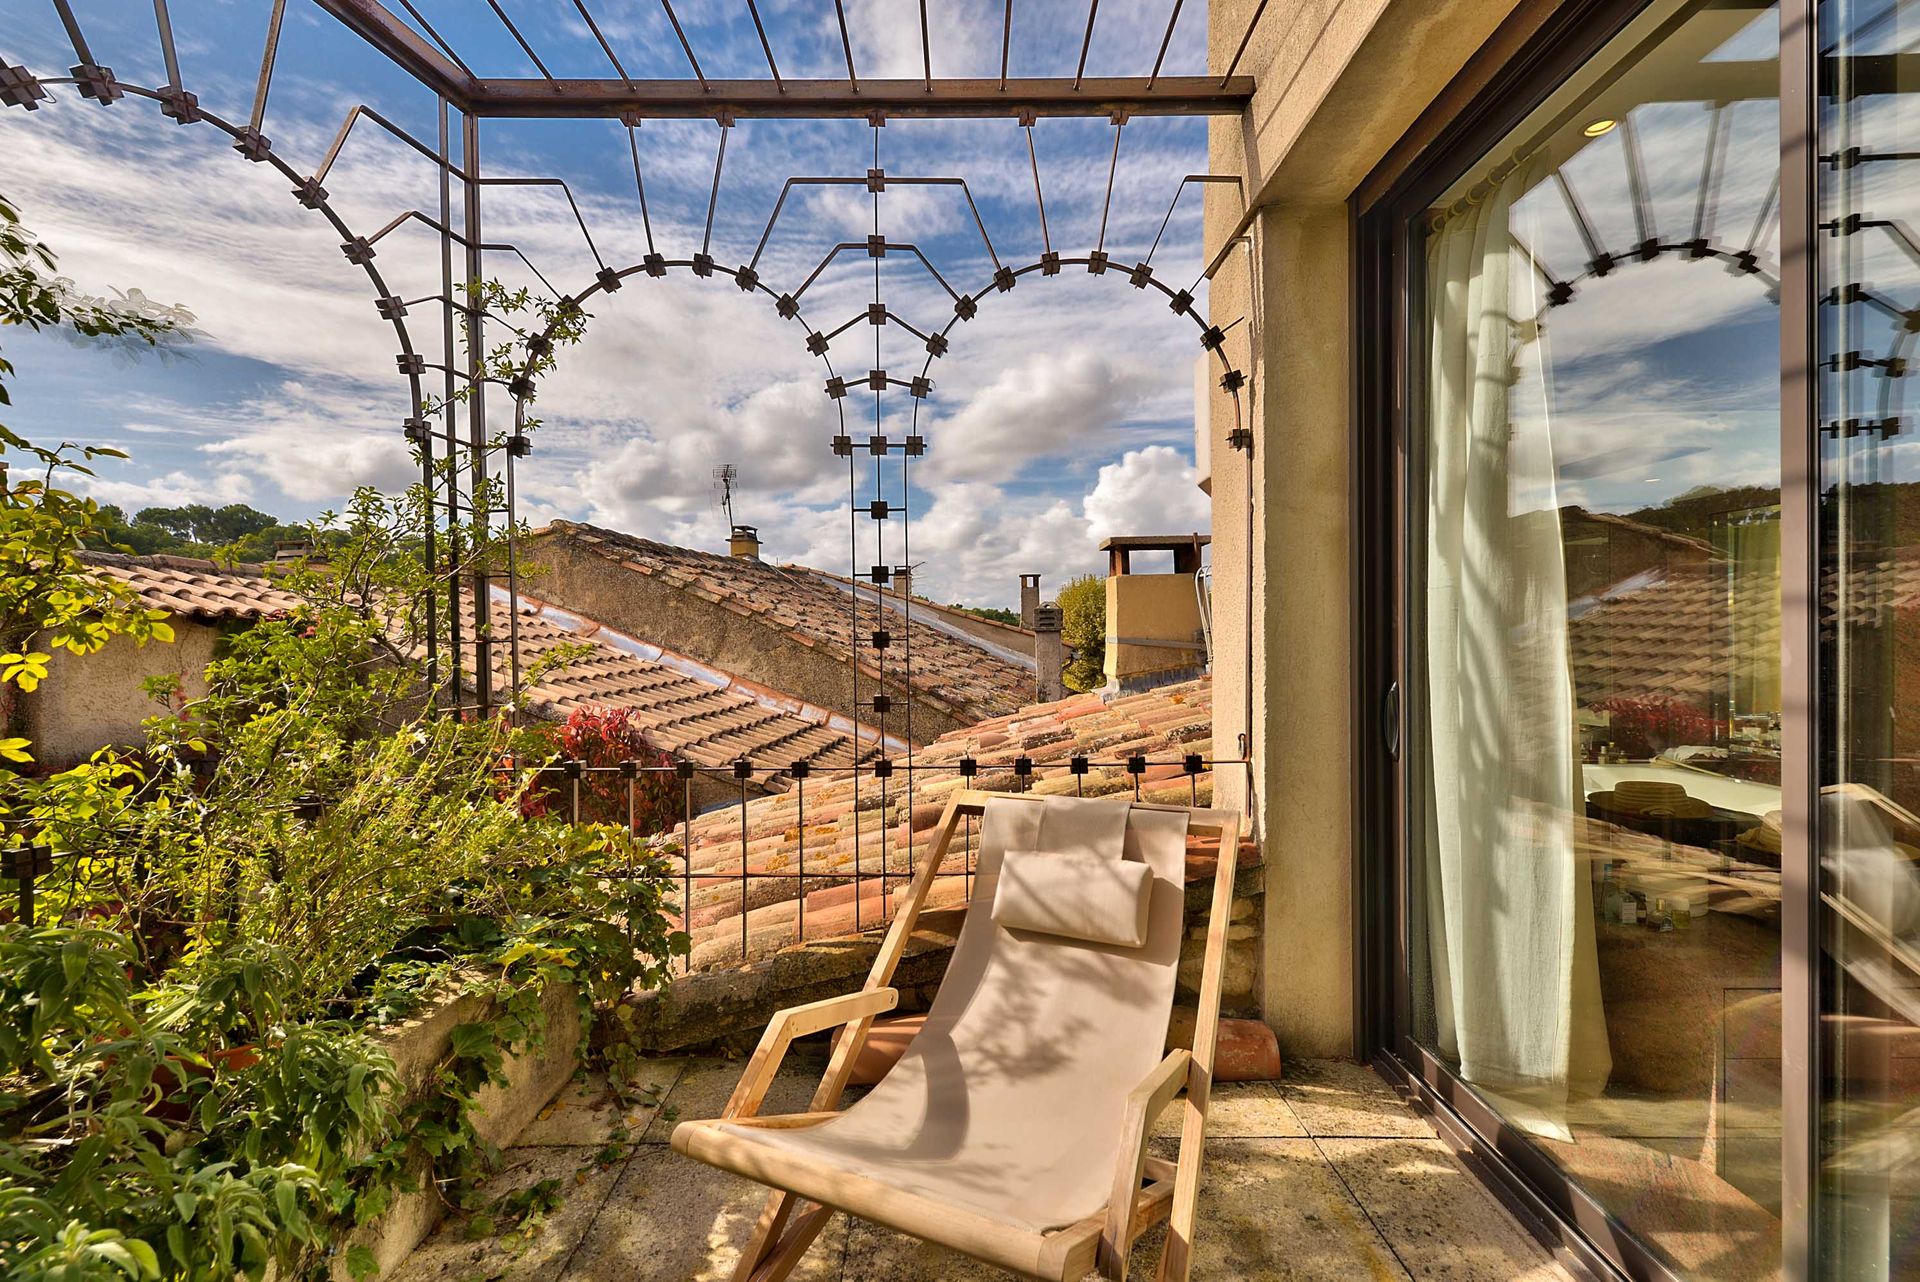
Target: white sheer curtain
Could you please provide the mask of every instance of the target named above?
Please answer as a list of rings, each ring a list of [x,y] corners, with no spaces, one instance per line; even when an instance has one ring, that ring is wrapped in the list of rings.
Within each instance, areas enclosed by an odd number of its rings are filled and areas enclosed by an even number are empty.
[[[1588,871],[1576,861],[1575,814],[1583,810],[1566,623],[1565,573],[1550,430],[1551,391],[1544,345],[1527,328],[1538,309],[1537,276],[1514,240],[1513,201],[1531,186],[1525,167],[1432,233],[1428,256],[1428,529],[1425,644],[1431,788],[1424,846],[1428,949],[1440,1049],[1517,1124],[1564,1138],[1563,1107],[1570,1094],[1597,1092],[1611,1067],[1601,1012]]]

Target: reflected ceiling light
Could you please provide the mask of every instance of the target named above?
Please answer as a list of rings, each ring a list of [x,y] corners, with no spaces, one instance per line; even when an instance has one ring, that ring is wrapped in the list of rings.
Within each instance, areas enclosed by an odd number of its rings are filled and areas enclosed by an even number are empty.
[[[1584,135],[1590,138],[1597,138],[1613,130],[1619,122],[1615,119],[1609,118],[1601,118],[1590,122],[1583,128]]]

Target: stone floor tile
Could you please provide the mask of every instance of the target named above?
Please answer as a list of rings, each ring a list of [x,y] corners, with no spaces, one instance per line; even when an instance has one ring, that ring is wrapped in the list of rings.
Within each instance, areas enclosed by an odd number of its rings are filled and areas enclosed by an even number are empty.
[[[567,1085],[555,1099],[525,1128],[516,1142],[517,1146],[600,1145],[618,1133],[638,1137],[654,1119],[668,1093],[683,1071],[687,1062],[679,1059],[643,1060],[619,1093],[610,1089],[604,1072],[586,1073]]]
[[[561,1274],[563,1282],[727,1282],[768,1193],[763,1186],[683,1157],[664,1146],[645,1145],[636,1150],[607,1203]],[[795,1282],[839,1282],[847,1241],[847,1217],[835,1214],[792,1276]]]
[[[1319,1137],[1387,1137],[1434,1138],[1434,1131],[1410,1109],[1393,1089],[1368,1066],[1348,1061],[1324,1060],[1290,1060],[1279,1087],[1282,1095],[1309,1134]]]
[[[1571,1276],[1512,1217],[1441,1140],[1407,1138],[1329,1138],[1318,1141],[1324,1153],[1414,1278],[1442,1282],[1571,1282]]]
[[[1407,1275],[1311,1139],[1223,1139],[1207,1145],[1194,1243],[1192,1277],[1200,1282],[1300,1282],[1323,1279],[1345,1282],[1404,1282]],[[1164,1230],[1158,1228],[1137,1246],[1133,1262],[1138,1269],[1144,1254],[1149,1266],[1142,1276],[1151,1277]]]
[[[674,1126],[681,1121],[718,1117],[744,1072],[746,1060],[690,1060],[666,1096],[658,1114],[651,1120],[641,1138],[643,1142],[664,1144],[669,1140]],[[761,1114],[804,1112],[819,1081],[820,1066],[804,1061],[783,1066],[761,1104]]]
[[[1304,1138],[1307,1132],[1272,1082],[1220,1083],[1213,1087],[1206,1124],[1206,1134],[1209,1140],[1220,1138]],[[1184,1117],[1184,1102],[1177,1100],[1162,1116],[1153,1133],[1161,1137],[1176,1137],[1180,1134]]]
[[[453,1217],[417,1248],[403,1263],[382,1279],[387,1282],[556,1282],[564,1265],[615,1188],[625,1161],[600,1167],[579,1147],[514,1148],[506,1152],[502,1171],[483,1188],[488,1195],[498,1196],[525,1189],[544,1179],[558,1180],[564,1201],[530,1233],[469,1238],[467,1217]]]
[[[1198,1282],[1352,1282],[1404,1282],[1406,1274],[1310,1139],[1235,1139],[1208,1143],[1191,1275]],[[1011,1282],[1015,1275],[856,1219],[850,1226],[843,1282]],[[1164,1227],[1156,1227],[1137,1243],[1132,1262],[1135,1276],[1152,1278],[1164,1237]]]

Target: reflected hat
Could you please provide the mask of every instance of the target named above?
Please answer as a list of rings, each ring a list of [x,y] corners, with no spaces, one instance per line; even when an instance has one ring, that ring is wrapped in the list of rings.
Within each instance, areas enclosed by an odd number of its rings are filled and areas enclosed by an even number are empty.
[[[1692,819],[1711,817],[1714,809],[1705,802],[1690,796],[1680,784],[1666,781],[1646,780],[1622,780],[1610,791],[1593,793],[1588,800],[1604,808],[1624,813],[1652,818],[1669,818]]]

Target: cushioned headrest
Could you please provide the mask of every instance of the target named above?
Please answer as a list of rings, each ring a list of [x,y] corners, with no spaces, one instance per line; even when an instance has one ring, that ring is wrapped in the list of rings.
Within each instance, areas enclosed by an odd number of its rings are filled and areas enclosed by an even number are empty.
[[[1082,853],[1010,850],[1004,856],[995,893],[992,917],[1002,928],[1040,933],[1137,949],[1146,943],[1152,876],[1147,864]]]

